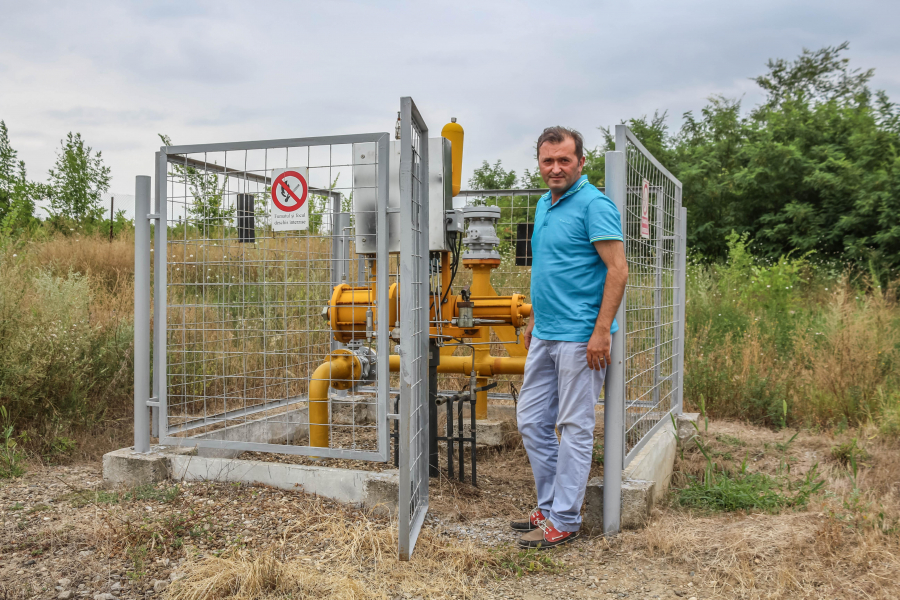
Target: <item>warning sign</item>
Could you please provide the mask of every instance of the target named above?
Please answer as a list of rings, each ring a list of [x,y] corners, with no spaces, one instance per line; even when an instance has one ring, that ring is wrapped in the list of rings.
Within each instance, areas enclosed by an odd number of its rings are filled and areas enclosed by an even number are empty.
[[[649,184],[648,180],[644,179],[642,184],[641,201],[641,217],[640,234],[643,239],[650,239],[649,207]]]
[[[271,209],[273,220],[273,231],[283,231],[307,230],[309,225],[308,206],[307,200],[309,193],[307,168],[290,168],[273,170],[271,193]]]

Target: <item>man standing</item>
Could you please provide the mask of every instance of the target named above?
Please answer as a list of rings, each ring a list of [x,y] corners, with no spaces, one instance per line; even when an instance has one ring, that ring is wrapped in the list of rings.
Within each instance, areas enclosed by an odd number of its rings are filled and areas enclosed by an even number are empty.
[[[547,548],[576,539],[581,525],[581,510],[592,459],[595,410],[610,359],[611,334],[619,329],[614,317],[623,296],[628,274],[620,217],[617,206],[582,175],[584,164],[582,136],[576,131],[560,127],[545,128],[537,143],[540,173],[550,190],[537,203],[532,240],[532,263],[531,286],[532,316],[523,339],[529,351],[517,407],[518,427],[531,464],[537,490],[537,508],[525,519],[510,523],[515,530],[529,531],[518,541],[522,547]]]

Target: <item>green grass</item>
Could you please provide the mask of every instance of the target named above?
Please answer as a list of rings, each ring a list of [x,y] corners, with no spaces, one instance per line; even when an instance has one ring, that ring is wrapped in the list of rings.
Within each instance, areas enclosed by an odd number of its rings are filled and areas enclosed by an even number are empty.
[[[731,446],[740,447],[744,446],[745,442],[738,438],[727,434],[717,434],[716,439],[720,442]]]
[[[518,577],[530,573],[558,573],[564,571],[564,565],[553,559],[552,555],[546,551],[531,549],[520,550],[509,546],[504,546],[491,551],[497,556],[497,566],[504,572],[513,574]]]
[[[168,503],[177,498],[181,488],[177,485],[159,488],[153,485],[145,485],[127,491],[81,490],[67,494],[61,498],[70,502],[72,506],[77,508],[90,504],[120,504],[133,501],[153,501]]]
[[[824,481],[818,478],[817,466],[813,467],[801,481],[794,483],[784,477],[775,477],[762,473],[747,473],[745,462],[738,473],[716,472],[709,469],[703,478],[693,478],[688,486],[678,491],[676,498],[679,505],[683,507],[715,512],[758,511],[776,513],[788,508],[802,508],[807,506],[810,498],[822,488]]]

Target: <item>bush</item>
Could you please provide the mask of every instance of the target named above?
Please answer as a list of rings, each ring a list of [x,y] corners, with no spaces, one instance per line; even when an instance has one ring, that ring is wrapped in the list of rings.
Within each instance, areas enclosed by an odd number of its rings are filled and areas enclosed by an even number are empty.
[[[110,293],[94,285],[90,275],[70,271],[64,274],[55,274],[47,267],[29,262],[33,255],[22,257],[9,248],[0,253],[0,365],[0,399],[16,429],[30,430],[42,454],[52,456],[68,453],[75,444],[63,434],[70,428],[94,424],[103,417],[109,407],[126,401],[131,396],[133,327],[130,315],[119,313],[120,303],[116,296],[131,289],[129,283]]]
[[[861,424],[873,420],[881,424],[883,431],[900,433],[900,401],[896,400],[900,382],[897,366],[900,343],[900,318],[893,292],[870,284],[865,276],[854,279],[847,273],[835,276],[810,263],[807,257],[783,257],[777,261],[757,261],[749,251],[746,237],[731,235],[728,240],[729,260],[725,265],[689,264],[686,317],[685,397],[690,401],[705,396],[710,416],[745,419],[768,426]]]

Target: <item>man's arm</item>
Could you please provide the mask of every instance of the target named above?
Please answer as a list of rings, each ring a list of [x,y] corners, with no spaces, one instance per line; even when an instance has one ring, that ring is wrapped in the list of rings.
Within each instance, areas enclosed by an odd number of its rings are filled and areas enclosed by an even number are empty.
[[[608,270],[606,278],[603,296],[593,332],[588,342],[587,349],[587,360],[590,369],[599,369],[610,365],[611,326],[623,297],[628,275],[628,267],[625,255],[623,242],[615,240],[595,241],[593,244]]]
[[[530,346],[532,338],[532,333],[534,326],[535,322],[534,313],[534,309],[532,305],[530,318],[525,330],[523,339],[526,350],[530,349]]]

